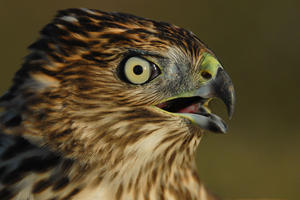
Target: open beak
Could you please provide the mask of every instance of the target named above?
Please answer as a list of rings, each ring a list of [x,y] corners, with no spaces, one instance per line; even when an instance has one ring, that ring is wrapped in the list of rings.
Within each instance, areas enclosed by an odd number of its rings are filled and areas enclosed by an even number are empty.
[[[205,71],[213,70],[211,78],[203,85],[199,88],[194,91],[179,95],[178,98],[174,97],[170,100],[161,103],[155,106],[161,109],[168,112],[182,117],[187,119],[201,128],[207,130],[218,133],[227,133],[227,126],[223,120],[218,116],[212,113],[211,112],[208,107],[208,102],[213,98],[218,98],[222,100],[226,105],[229,117],[230,119],[232,116],[234,111],[235,99],[235,94],[233,84],[228,74],[224,70],[219,63],[220,62],[215,62],[216,58]]]

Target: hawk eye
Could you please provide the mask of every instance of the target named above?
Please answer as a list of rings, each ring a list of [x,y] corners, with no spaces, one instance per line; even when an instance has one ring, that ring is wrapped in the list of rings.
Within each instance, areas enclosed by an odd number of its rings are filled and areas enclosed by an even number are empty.
[[[125,77],[130,83],[135,84],[143,84],[153,79],[158,76],[161,72],[159,68],[153,63],[143,58],[139,57],[129,57],[125,62],[123,68],[123,72]]]

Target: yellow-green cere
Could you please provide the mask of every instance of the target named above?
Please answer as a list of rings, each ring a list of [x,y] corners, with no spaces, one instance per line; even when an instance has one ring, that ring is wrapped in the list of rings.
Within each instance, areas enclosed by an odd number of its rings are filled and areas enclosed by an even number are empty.
[[[218,68],[222,67],[222,66],[218,60],[212,55],[209,53],[204,53],[201,65],[200,75],[201,74],[205,73],[210,74],[211,77],[215,77],[217,73]],[[203,75],[200,77],[200,81],[203,82],[207,81]]]

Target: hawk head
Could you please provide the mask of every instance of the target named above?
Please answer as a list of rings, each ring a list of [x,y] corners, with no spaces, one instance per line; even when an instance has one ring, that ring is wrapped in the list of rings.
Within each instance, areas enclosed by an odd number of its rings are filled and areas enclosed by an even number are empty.
[[[227,128],[223,120],[208,109],[208,102],[213,98],[220,98],[226,104],[230,117],[232,114],[235,100],[232,82],[215,56],[193,33],[174,25],[120,13],[109,13],[86,9],[67,9],[59,12],[53,21],[42,29],[40,38],[29,47],[31,51],[20,70],[16,73],[13,86],[1,99],[1,105],[6,108],[2,116],[2,127],[6,133],[20,135],[38,146],[47,147],[65,157],[88,163],[100,163],[110,169],[118,165],[146,165],[145,163],[163,163],[171,166],[175,163],[183,165],[188,161],[193,160],[193,155],[204,130],[225,133]]]

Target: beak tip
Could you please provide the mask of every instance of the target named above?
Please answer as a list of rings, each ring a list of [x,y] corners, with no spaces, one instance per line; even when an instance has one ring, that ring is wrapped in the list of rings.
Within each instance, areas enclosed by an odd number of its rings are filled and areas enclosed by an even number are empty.
[[[235,104],[235,92],[233,84],[228,74],[221,68],[219,68],[218,71],[216,78],[215,89],[214,87],[216,96],[220,98],[225,104],[227,108],[227,112],[229,117],[229,119],[231,119],[233,115]]]
[[[235,91],[232,83],[230,80],[230,84],[228,86],[227,97],[225,101],[225,103],[227,107],[227,112],[230,120],[231,119],[232,119],[233,114],[235,109],[234,110],[235,106]]]
[[[228,112],[229,120],[231,120],[233,115],[233,112]]]
[[[234,115],[235,105],[235,98],[234,95],[232,99],[231,97],[231,100],[227,107],[227,111],[228,113],[229,119],[232,119],[233,113]]]
[[[233,119],[232,118],[235,108],[235,99],[236,101],[235,95],[235,91],[233,85],[231,85],[229,90],[231,91],[231,103],[229,107],[229,113],[228,111],[229,119]]]

